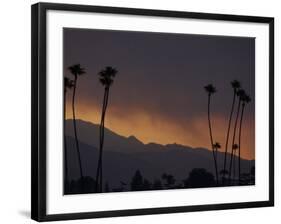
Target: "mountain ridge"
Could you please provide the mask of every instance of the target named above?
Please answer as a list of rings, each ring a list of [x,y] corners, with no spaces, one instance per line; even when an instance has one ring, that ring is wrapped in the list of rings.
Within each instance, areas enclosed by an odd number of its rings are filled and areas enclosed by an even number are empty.
[[[135,136],[124,137],[114,133],[108,129],[105,129],[105,139],[103,159],[104,171],[104,179],[113,187],[119,188],[120,180],[129,184],[136,170],[140,170],[144,177],[151,181],[161,178],[163,173],[173,174],[177,181],[180,182],[187,177],[190,171],[195,168],[203,168],[214,175],[214,165],[212,152],[204,148],[194,148],[177,144],[171,144],[163,145],[155,143],[142,144]],[[77,120],[78,136],[83,170],[86,176],[95,177],[99,147],[99,126],[88,122]],[[77,157],[77,152],[73,132],[72,119],[66,122],[66,130],[67,138],[66,142],[70,180],[74,180],[79,178],[79,167]],[[242,172],[249,173],[249,169],[254,165],[255,161],[242,159],[241,164]],[[217,155],[219,171],[223,169],[223,163],[224,153],[219,151]],[[227,160],[230,160],[230,154],[227,154]],[[235,158],[237,162],[237,157],[233,157]]]
[[[131,135],[127,137],[119,134],[115,132],[110,129],[105,127],[105,137],[104,150],[112,151],[116,151],[124,153],[133,153],[142,152],[143,149],[155,151],[156,150],[176,150],[174,149],[181,150],[193,150],[204,153],[205,151],[213,153],[211,150],[203,147],[193,147],[181,144],[175,143],[162,144],[154,142],[144,143],[135,136]],[[99,144],[99,125],[92,122],[83,120],[77,118],[76,123],[78,130],[78,139],[82,142],[98,148]],[[66,135],[74,138],[73,125],[73,121],[74,120],[70,119],[65,120],[66,124]],[[218,157],[222,156],[223,152],[218,151]],[[243,160],[256,161],[253,159],[248,159],[242,158]],[[118,147],[122,147],[122,151],[115,149]],[[134,148],[134,150],[131,149]]]

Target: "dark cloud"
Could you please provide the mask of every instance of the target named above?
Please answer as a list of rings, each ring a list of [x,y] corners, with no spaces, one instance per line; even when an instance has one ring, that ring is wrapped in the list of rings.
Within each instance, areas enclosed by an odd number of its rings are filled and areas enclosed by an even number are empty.
[[[102,87],[98,82],[97,73],[105,66],[109,65],[117,68],[119,72],[110,91],[110,107],[118,109],[119,116],[127,116],[138,111],[144,111],[154,115],[161,114],[161,118],[166,118],[186,125],[192,120],[206,115],[207,99],[203,86],[209,83],[215,85],[218,91],[213,98],[212,111],[214,116],[224,117],[228,118],[233,93],[230,84],[233,79],[241,80],[242,85],[254,101],[255,84],[255,38],[176,34],[118,31],[75,29],[64,28],[64,60],[65,74],[68,75],[66,68],[75,63],[79,63],[86,68],[87,74],[79,79],[78,92],[79,101],[88,104],[100,105],[103,93]],[[246,110],[246,119],[254,120],[254,103],[252,102]]]

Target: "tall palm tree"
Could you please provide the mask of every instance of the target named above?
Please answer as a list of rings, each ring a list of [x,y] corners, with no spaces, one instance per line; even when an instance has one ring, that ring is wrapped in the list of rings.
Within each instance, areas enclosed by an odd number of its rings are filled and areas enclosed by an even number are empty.
[[[233,97],[231,109],[230,114],[228,125],[227,133],[226,137],[225,150],[224,157],[223,170],[226,170],[226,166],[227,160],[226,161],[228,149],[228,143],[230,130],[231,124],[233,113],[235,103],[237,92],[238,90],[241,86],[240,82],[236,80],[233,80],[231,83],[231,85],[233,89]],[[224,185],[225,175],[225,171],[223,174],[223,178],[222,179]]]
[[[206,91],[208,94],[208,117],[209,131],[211,144],[213,155],[215,169],[216,177],[216,181],[217,185],[219,184],[218,173],[217,163],[216,154],[215,152],[213,139],[212,130],[210,114],[210,110],[211,96],[216,92],[216,88],[211,84],[208,85],[204,87]]]
[[[251,99],[249,95],[245,94],[244,95],[242,99],[242,109],[240,119],[239,130],[239,134],[238,143],[239,141],[238,147],[239,145],[238,152],[238,160],[239,158],[238,167],[238,175],[239,185],[241,182],[241,140],[242,126],[242,122],[244,113],[244,109],[246,104],[250,103]]]
[[[102,180],[103,176],[102,165],[103,147],[104,141],[104,125],[106,110],[107,109],[110,86],[113,84],[113,79],[116,75],[118,71],[115,69],[109,66],[102,70],[98,73],[100,82],[104,87],[104,94],[102,112],[100,124],[100,135],[99,154],[98,163],[96,175],[96,191],[98,192],[102,192]]]
[[[215,150],[216,156],[216,160],[217,158],[218,149],[222,148],[221,147],[220,143],[216,142],[215,143],[213,146],[213,147]]]
[[[239,146],[238,148],[238,144],[234,144],[233,147],[234,153],[233,157],[234,155],[233,160],[233,179],[235,179],[236,175],[236,161],[237,153]]]
[[[65,131],[66,127],[65,126],[65,121],[64,123],[64,165],[65,177],[64,175],[65,184],[68,180],[68,173],[67,156],[67,148],[66,135]],[[64,120],[66,117],[66,96],[67,90],[73,88],[74,85],[73,81],[66,77],[64,77]]]
[[[241,89],[240,88],[237,92],[237,97],[239,97],[239,100],[237,110],[234,126],[232,142],[232,146],[230,162],[229,169],[229,182],[231,177],[232,171],[232,163],[233,157],[234,147],[233,147],[235,143],[236,133],[238,121],[239,116],[240,112],[241,101],[242,101],[245,95],[245,91]]]
[[[74,76],[73,85],[72,105],[73,121],[74,131],[76,146],[78,157],[79,168],[81,180],[84,178],[83,173],[82,166],[81,157],[79,145],[77,133],[76,121],[75,110],[75,100],[77,83],[78,77],[84,74],[85,73],[85,69],[80,66],[82,65],[78,64],[74,64],[76,65],[71,66],[68,68],[73,76]]]

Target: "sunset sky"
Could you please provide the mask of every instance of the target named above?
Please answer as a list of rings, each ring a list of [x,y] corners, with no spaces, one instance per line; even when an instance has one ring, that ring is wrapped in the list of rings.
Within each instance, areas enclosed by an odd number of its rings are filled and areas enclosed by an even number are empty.
[[[210,148],[207,114],[207,95],[203,87],[211,82],[219,91],[212,97],[211,112],[214,135],[214,140],[220,142],[224,151],[226,132],[233,94],[230,82],[235,79],[241,81],[242,86],[251,97],[252,101],[245,109],[244,125],[241,148],[243,158],[254,159],[255,137],[255,107],[254,103],[255,95],[255,39],[249,38],[158,33],[115,31],[76,29],[64,28],[64,75],[73,78],[66,67],[79,63],[85,68],[86,74],[79,78],[77,86],[76,108],[77,118],[99,124],[104,89],[99,82],[97,73],[106,66],[111,66],[117,69],[118,73],[110,90],[109,103],[106,119],[105,126],[117,133],[126,136],[134,135],[144,143],[154,142],[162,144],[176,143],[194,147],[201,147]],[[67,118],[73,118],[70,109],[70,95],[67,97]]]

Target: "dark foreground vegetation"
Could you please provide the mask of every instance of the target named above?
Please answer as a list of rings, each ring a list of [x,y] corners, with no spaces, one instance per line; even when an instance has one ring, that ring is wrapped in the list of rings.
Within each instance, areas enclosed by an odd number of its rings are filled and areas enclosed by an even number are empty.
[[[96,181],[91,177],[87,176],[82,179],[74,180],[65,183],[65,194],[74,194],[93,193],[104,192],[102,193],[111,192],[136,191],[158,190],[177,189],[196,188],[217,187],[216,181],[214,175],[205,169],[201,168],[194,168],[189,174],[186,179],[180,180],[176,180],[173,175],[165,173],[160,177],[153,180],[152,181],[145,178],[141,173],[141,171],[137,170],[129,183],[127,183],[120,181],[120,187],[111,187],[109,182],[105,182],[105,184],[102,188],[96,189]],[[239,184],[237,179],[225,180],[225,185],[229,186],[246,185],[255,185],[255,172],[253,166],[250,173],[243,173]]]

